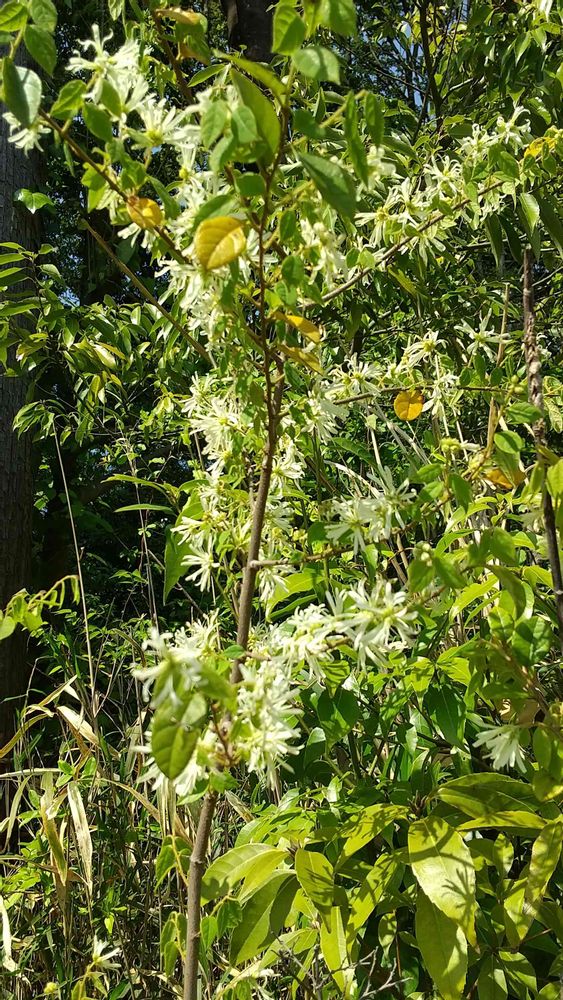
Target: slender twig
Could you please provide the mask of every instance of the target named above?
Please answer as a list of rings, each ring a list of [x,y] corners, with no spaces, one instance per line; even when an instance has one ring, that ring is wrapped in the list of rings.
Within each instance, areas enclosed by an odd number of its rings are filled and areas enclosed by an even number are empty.
[[[541,363],[535,331],[535,313],[533,283],[533,257],[530,248],[524,250],[523,285],[524,351],[527,372],[529,396],[530,402],[540,411],[541,416],[533,426],[533,433],[536,446],[538,463],[545,467],[544,452],[547,444],[545,423]],[[563,581],[556,524],[552,499],[544,479],[542,495],[543,512],[548,554],[552,577],[556,606],[560,646],[563,653]]]
[[[83,224],[111,260],[132,283],[138,290],[144,299],[156,308],[167,321],[180,333],[209,365],[213,361],[207,352],[169,312],[147,288],[127,265],[120,260],[100,234],[84,219]]]

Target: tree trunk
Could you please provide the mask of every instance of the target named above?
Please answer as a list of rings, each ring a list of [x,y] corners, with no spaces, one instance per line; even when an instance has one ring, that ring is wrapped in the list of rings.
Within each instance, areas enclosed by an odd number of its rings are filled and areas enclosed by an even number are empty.
[[[222,5],[227,21],[229,41],[233,48],[244,48],[244,56],[252,61],[269,62],[272,55],[271,49],[272,41],[272,0],[222,0]]]
[[[32,512],[33,508],[33,469],[31,440],[28,435],[19,438],[13,430],[13,419],[26,400],[26,381],[22,378],[15,378],[0,374],[0,610],[20,588],[30,585]],[[33,216],[22,207],[14,205],[14,194],[20,188],[34,188],[37,158],[32,155],[28,157],[8,141],[9,129],[0,113],[0,162],[2,169],[0,180],[0,242],[12,241],[31,249],[36,242],[36,229]],[[0,642],[0,749],[14,733],[15,713],[25,692],[29,676],[24,635],[19,630],[10,637]]]

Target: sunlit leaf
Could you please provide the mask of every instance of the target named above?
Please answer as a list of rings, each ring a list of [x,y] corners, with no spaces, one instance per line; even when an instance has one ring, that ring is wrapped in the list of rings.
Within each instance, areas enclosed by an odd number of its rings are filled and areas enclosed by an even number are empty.
[[[395,397],[394,404],[394,410],[398,418],[405,421],[412,421],[418,418],[423,410],[424,398],[421,391],[417,389],[403,390]]]
[[[246,237],[242,221],[231,216],[220,216],[203,221],[198,228],[195,237],[195,251],[197,259],[204,269],[209,271],[225,266],[238,258],[244,251],[246,247]]]

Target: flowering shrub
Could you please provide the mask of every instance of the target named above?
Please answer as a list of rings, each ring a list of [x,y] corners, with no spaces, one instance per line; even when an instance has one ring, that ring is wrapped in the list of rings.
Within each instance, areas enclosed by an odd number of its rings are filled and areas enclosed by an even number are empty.
[[[95,25],[68,63],[69,78],[55,97],[43,96],[40,76],[13,60],[32,25],[52,38],[56,17],[50,2],[30,0],[4,25],[13,47],[3,62],[3,90],[12,141],[28,152],[54,136],[83,180],[86,226],[126,274],[123,300],[84,308],[67,300],[44,252],[10,251],[14,260],[44,264],[37,294],[24,302],[34,326],[19,329],[0,305],[4,344],[17,346],[12,371],[26,368],[38,386],[56,345],[76,397],[71,412],[39,397],[18,418],[20,430],[81,444],[113,420],[122,433],[105,461],[114,480],[157,491],[159,503],[139,501],[134,508],[167,523],[163,598],[183,587],[182,616],[162,608],[136,624],[134,679],[141,682],[148,725],[131,735],[127,760],[143,755],[135,793],[160,826],[159,883],[175,872],[182,887],[161,932],[161,979],[150,987],[136,961],[121,981],[99,941],[71,996],[124,996],[166,986],[187,998],[292,995],[332,997],[556,998],[561,973],[560,865],[563,781],[560,656],[563,633],[559,557],[563,464],[555,452],[562,389],[550,337],[560,337],[560,310],[532,300],[532,284],[559,288],[554,251],[563,252],[563,230],[556,204],[563,148],[559,106],[561,10],[549,4],[520,4],[504,17],[486,3],[435,30],[433,69],[415,107],[365,91],[346,93],[338,53],[357,29],[353,3],[280,0],[274,9],[272,65],[208,50],[203,14],[178,7],[123,8],[125,39],[121,45]],[[62,790],[42,816],[58,894],[68,886],[68,832],[55,819],[68,805],[78,838],[92,835],[63,772]],[[182,474],[177,483],[117,472],[134,439],[171,444]],[[115,243],[150,265],[150,280],[134,272],[95,227],[103,211]],[[479,59],[482,85],[475,101],[463,95],[465,69]],[[232,808],[226,840],[218,834],[217,809]],[[9,884],[5,924],[16,921],[17,892]],[[92,896],[92,927],[113,922]],[[417,10],[409,25],[419,39],[425,23]]]

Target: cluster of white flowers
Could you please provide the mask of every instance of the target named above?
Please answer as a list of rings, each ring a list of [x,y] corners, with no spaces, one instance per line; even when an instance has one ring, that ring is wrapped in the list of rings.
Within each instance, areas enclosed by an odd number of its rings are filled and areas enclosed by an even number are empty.
[[[266,776],[271,786],[276,786],[276,766],[290,754],[298,753],[298,748],[295,744],[295,732],[288,720],[297,714],[294,702],[296,692],[291,682],[291,675],[285,664],[273,659],[256,664],[250,661],[242,665],[243,680],[238,690],[236,720],[236,741],[237,751],[247,764],[249,770]]]
[[[219,636],[216,612],[212,613],[202,620],[172,632],[160,633],[157,628],[152,628],[143,646],[149,662],[133,670],[133,675],[143,682],[143,693],[146,698],[152,686],[158,681],[158,694],[152,699],[155,706],[169,698],[176,701],[175,683],[180,673],[184,690],[196,687],[201,675],[201,662],[203,657],[217,651],[219,647]]]
[[[520,741],[523,731],[520,726],[508,724],[482,731],[474,741],[476,747],[485,746],[491,758],[493,767],[497,770],[507,767],[516,768],[522,772],[526,771],[525,758]]]
[[[404,505],[414,495],[406,482],[397,488],[393,482],[390,470],[384,469],[377,485],[371,485],[371,492],[369,496],[355,496],[332,501],[332,513],[337,520],[326,527],[327,536],[334,543],[351,536],[355,554],[369,545],[389,537],[393,523],[402,525],[401,512]]]
[[[411,643],[415,630],[416,613],[408,604],[408,595],[403,590],[394,590],[389,581],[379,580],[370,591],[362,581],[355,587],[327,596],[328,606],[312,605],[298,610],[281,626],[272,628],[268,636],[263,639],[263,648],[267,648],[274,662],[288,665],[292,670],[306,667],[311,677],[324,680],[324,666],[331,662],[333,651],[343,645],[353,648],[360,671],[370,662],[385,668],[391,653],[403,650]]]

